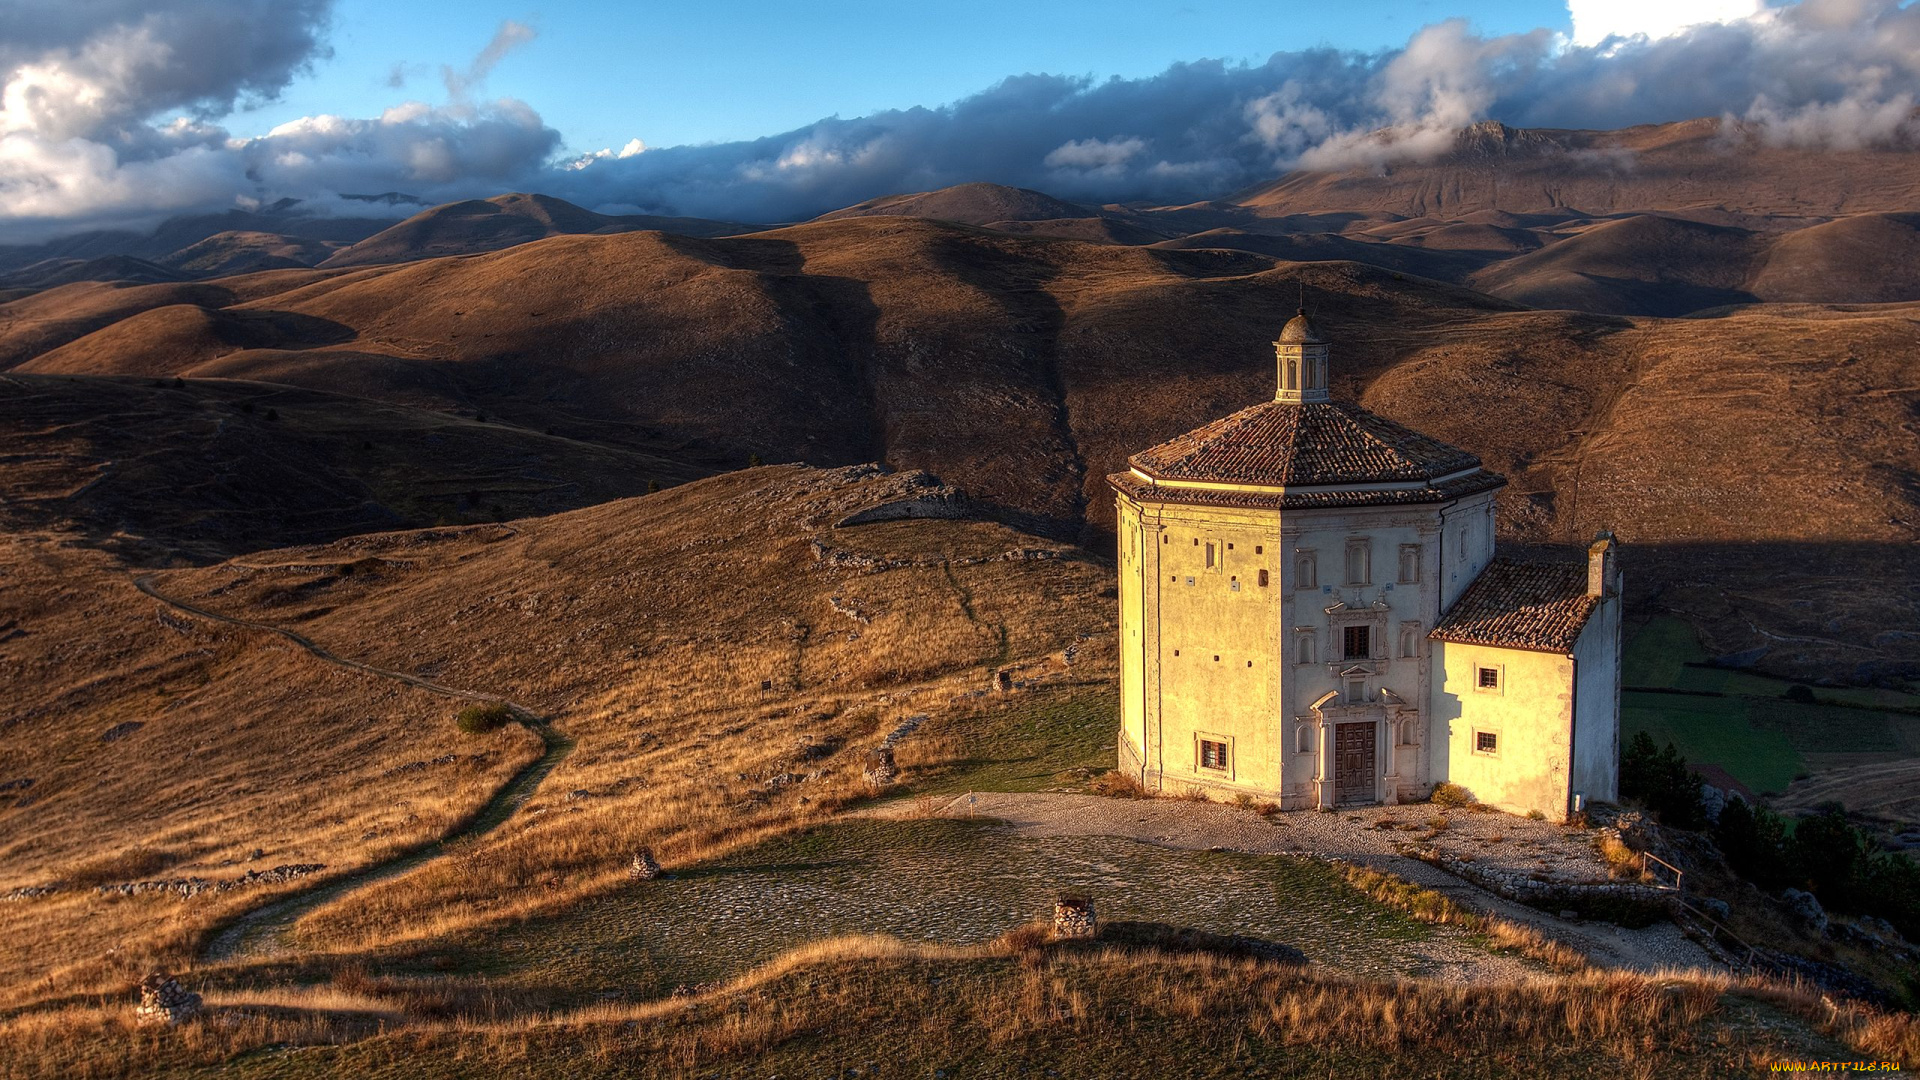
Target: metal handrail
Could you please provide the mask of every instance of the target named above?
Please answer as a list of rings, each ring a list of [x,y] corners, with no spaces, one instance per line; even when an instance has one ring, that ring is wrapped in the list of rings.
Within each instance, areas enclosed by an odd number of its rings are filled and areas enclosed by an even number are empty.
[[[1653,879],[1654,887],[1671,889],[1684,895],[1684,872],[1672,864],[1653,855],[1649,852],[1641,852],[1642,874]],[[1671,876],[1671,882],[1663,881],[1663,876]],[[1656,866],[1665,873],[1656,872]]]

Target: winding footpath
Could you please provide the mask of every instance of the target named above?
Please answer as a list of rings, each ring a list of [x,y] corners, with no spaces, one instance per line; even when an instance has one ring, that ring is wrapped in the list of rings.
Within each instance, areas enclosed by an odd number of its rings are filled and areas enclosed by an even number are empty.
[[[432,843],[248,911],[209,939],[199,958],[204,963],[271,957],[291,949],[290,929],[304,914],[358,890],[402,874],[445,854],[454,843],[484,835],[503,824],[531,795],[574,746],[574,742],[524,706],[497,695],[445,686],[424,678],[341,657],[299,633],[272,624],[220,614],[168,596],[157,590],[150,574],[137,577],[133,583],[138,590],[173,609],[202,619],[279,635],[324,662],[455,699],[506,705],[521,723],[540,736],[546,748],[542,756],[516,773],[462,826]]]

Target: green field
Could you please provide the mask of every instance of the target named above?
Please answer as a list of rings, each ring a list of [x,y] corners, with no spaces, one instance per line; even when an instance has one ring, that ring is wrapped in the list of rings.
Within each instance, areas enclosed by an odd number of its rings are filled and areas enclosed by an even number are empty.
[[[1779,792],[1825,755],[1863,755],[1886,760],[1920,754],[1920,711],[1920,696],[1873,688],[1814,688],[1815,702],[1795,702],[1785,696],[1792,682],[1731,669],[1706,667],[1707,656],[1689,625],[1676,618],[1663,616],[1636,631],[1626,645],[1623,664],[1622,741],[1644,730],[1661,746],[1671,741],[1691,763],[1717,765],[1758,793]]]

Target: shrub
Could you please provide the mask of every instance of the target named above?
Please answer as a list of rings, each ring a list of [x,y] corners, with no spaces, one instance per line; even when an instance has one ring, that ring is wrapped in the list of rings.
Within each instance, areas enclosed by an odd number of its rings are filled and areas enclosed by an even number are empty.
[[[1840,806],[1827,806],[1819,814],[1798,820],[1788,847],[1793,867],[1825,904],[1843,910],[1854,910],[1865,897],[1865,877],[1871,852],[1867,838],[1850,824]]]
[[[1145,798],[1149,795],[1139,779],[1128,773],[1114,768],[1091,781],[1090,789],[1094,794],[1113,798],[1134,799]]]
[[[1753,809],[1742,799],[1729,798],[1715,829],[1715,841],[1732,870],[1754,883],[1769,890],[1785,887],[1793,879],[1785,850],[1785,822],[1781,816],[1763,807]]]
[[[265,414],[265,419],[268,421],[277,422],[280,418],[276,408],[268,408]]]
[[[1643,731],[1636,734],[1621,756],[1620,773],[1620,792],[1623,797],[1637,800],[1658,815],[1662,823],[1674,827],[1688,829],[1698,828],[1705,820],[1700,791],[1703,782],[1699,774],[1689,769],[1686,760],[1670,741],[1664,750],[1657,750],[1651,737]]]
[[[504,703],[491,703],[470,705],[460,710],[456,717],[456,723],[461,731],[470,734],[485,734],[496,730],[515,719],[513,710]]]
[[[1450,807],[1461,807],[1473,805],[1478,801],[1469,790],[1458,784],[1449,781],[1436,784],[1429,799],[1436,805]]]
[[[1805,685],[1795,684],[1789,686],[1783,695],[1786,700],[1801,704],[1816,704],[1816,698],[1811,688]]]

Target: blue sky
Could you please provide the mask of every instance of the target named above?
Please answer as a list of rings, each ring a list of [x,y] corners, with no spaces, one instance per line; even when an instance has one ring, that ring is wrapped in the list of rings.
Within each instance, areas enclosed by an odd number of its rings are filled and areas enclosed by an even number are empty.
[[[1243,0],[976,0],[963,4],[887,3],[865,0],[808,3],[729,0],[700,4],[584,2],[532,6],[515,0],[425,4],[372,0],[340,0],[329,35],[334,54],[288,87],[280,100],[231,116],[225,125],[238,135],[258,135],[287,120],[323,113],[369,117],[402,100],[441,101],[440,65],[466,66],[506,19],[529,24],[539,36],[513,51],[488,78],[484,94],[532,101],[573,150],[620,146],[636,136],[653,147],[746,139],[790,130],[824,117],[945,104],[1021,73],[1138,77],[1156,74],[1175,62],[1214,58],[1260,63],[1273,53],[1324,45],[1370,52],[1402,46],[1419,27],[1461,14],[1483,35],[1569,27],[1565,3],[1536,0],[1485,0],[1468,6],[1374,0],[1316,3]],[[388,85],[396,66],[407,76],[404,88]]]
[[[1242,0],[974,0],[968,5],[734,2],[528,6],[528,0],[0,0],[0,244],[101,227],[150,228],[169,215],[267,206],[292,198],[304,213],[404,213],[346,196],[398,190],[428,203],[536,190],[606,213],[691,215],[746,222],[795,221],[875,196],[980,180],[1029,187],[1083,203],[1173,204],[1216,197],[1297,170],[1371,170],[1447,154],[1463,126],[1490,119],[1518,127],[1603,129],[1706,117],[1768,142],[1838,150],[1920,142],[1920,7],[1912,0],[1544,0],[1283,3]]]

